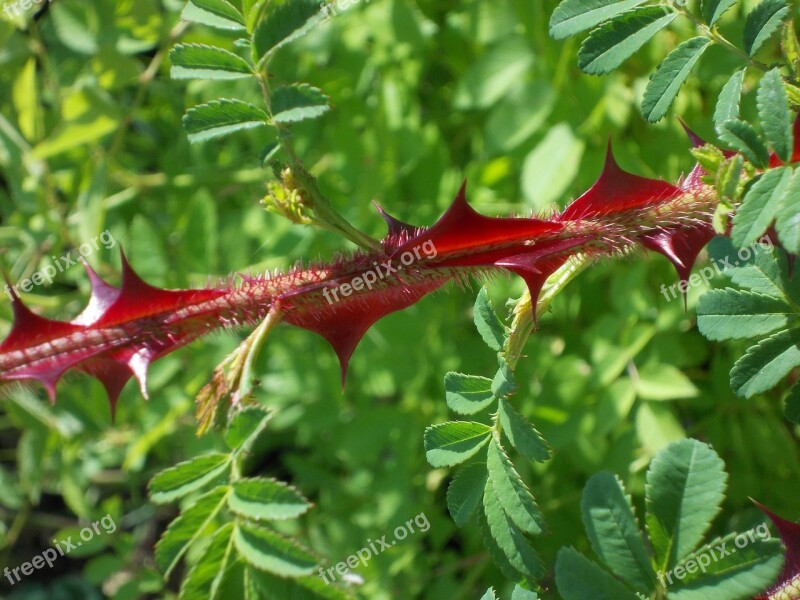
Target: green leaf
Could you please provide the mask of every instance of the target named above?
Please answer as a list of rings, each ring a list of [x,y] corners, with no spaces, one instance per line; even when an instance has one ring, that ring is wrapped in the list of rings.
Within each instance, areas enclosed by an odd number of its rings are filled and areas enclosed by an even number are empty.
[[[701,5],[701,13],[704,20],[709,26],[713,26],[722,16],[724,13],[736,4],[738,0],[702,0]]]
[[[730,339],[744,339],[768,335],[778,329],[784,328],[796,321],[797,313],[783,301],[774,297],[754,292],[736,290],[730,288],[722,290],[712,290],[702,296],[697,309],[699,330],[706,338],[716,341]]]
[[[484,506],[484,511],[478,511],[478,524],[482,542],[492,560],[506,578],[512,581],[517,581],[524,577],[511,563],[503,550],[495,539],[485,513],[485,503]],[[493,512],[492,514],[498,518],[496,527],[501,528],[504,521],[518,534],[520,533],[513,524],[507,521],[507,519],[494,498],[494,511],[499,509],[499,513]],[[502,528],[500,535],[502,535]]]
[[[239,453],[248,452],[256,441],[265,430],[275,412],[260,406],[249,405],[238,411],[231,419],[225,432],[225,441],[229,448]]]
[[[229,80],[249,77],[253,75],[252,69],[246,61],[237,55],[223,49],[205,45],[195,44],[178,44],[170,51],[171,69],[170,74],[173,79],[188,79],[195,78],[217,80]]]
[[[486,592],[481,598],[480,600],[497,600],[493,587],[490,587]]]
[[[763,45],[781,25],[782,21],[788,14],[790,9],[783,0],[763,0],[747,17],[744,30],[744,48],[750,56],[755,55]]]
[[[182,556],[193,543],[208,534],[208,530],[215,522],[217,514],[224,507],[228,486],[220,486],[200,497],[174,520],[170,524],[155,547],[154,558],[157,566],[164,577],[168,577]]]
[[[266,17],[258,24],[253,37],[253,45],[255,57],[258,61],[273,54],[278,49],[301,37],[326,19],[320,11],[320,3],[314,0],[292,0],[278,5],[267,13]]]
[[[644,116],[650,123],[655,122],[664,117],[679,92],[680,88],[687,78],[696,63],[711,42],[709,38],[702,36],[693,38],[684,42],[677,47],[668,55],[651,76],[645,91],[642,106]]]
[[[717,172],[717,177],[715,182],[715,186],[720,197],[722,199],[732,203],[738,199],[739,185],[741,180],[744,161],[742,155],[738,154],[724,161]]]
[[[625,14],[599,27],[590,33],[581,46],[579,53],[579,66],[585,72],[591,74],[605,74],[617,68],[656,34],[676,18],[677,14],[662,7],[644,7]]]
[[[233,556],[232,543],[233,523],[228,523],[215,532],[208,545],[186,576],[181,586],[180,596],[181,600],[214,600],[219,597],[215,589],[224,575]]]
[[[699,395],[698,389],[685,374],[675,367],[667,364],[649,364],[639,369],[638,377],[635,383],[635,390],[640,399],[655,401],[661,401],[695,397]]]
[[[475,511],[480,505],[488,475],[485,463],[473,463],[465,466],[458,471],[448,487],[446,498],[448,509],[457,527],[463,527]]]
[[[650,559],[637,523],[630,497],[626,495],[622,483],[612,474],[605,472],[592,476],[584,488],[581,505],[583,522],[590,542],[595,553],[615,574],[637,589],[651,591],[655,580],[655,575],[650,564]]]
[[[783,560],[783,551],[779,540],[771,539],[762,539],[754,534],[753,541],[745,534],[732,533],[721,539],[716,539],[680,562],[686,568],[679,579],[674,571],[663,575],[664,579],[668,584],[670,576],[673,585],[668,588],[670,600],[726,600],[730,598],[750,598],[756,596],[777,579]]]
[[[503,510],[522,532],[535,535],[543,532],[545,528],[544,518],[535,501],[497,440],[493,440],[489,447],[487,457],[487,468],[491,485]]]
[[[169,503],[203,487],[220,477],[229,468],[230,454],[213,453],[182,462],[175,466],[164,470],[159,473],[149,483],[150,500],[159,504]]]
[[[311,505],[300,492],[284,483],[273,479],[261,478],[253,478],[236,481],[232,486],[232,492],[228,499],[228,505],[231,511],[240,516],[256,520],[264,519],[269,520],[282,520],[295,518],[307,512]]]
[[[319,89],[306,84],[297,84],[289,86],[281,87],[274,90],[271,97],[272,119],[273,123],[286,124],[317,118],[329,111],[328,97]]]
[[[439,424],[427,428],[424,435],[424,445],[428,462],[435,467],[445,467],[460,464],[476,454],[491,438],[491,428],[483,423],[458,421]]]
[[[794,18],[790,18],[784,24],[782,31],[781,42],[781,46],[783,53],[793,72],[796,76],[800,71],[800,42],[796,34]]]
[[[508,38],[498,42],[471,64],[459,80],[453,93],[453,106],[460,110],[487,109],[505,97],[527,76],[534,61],[534,54],[529,43],[522,36],[509,36]]]
[[[245,30],[245,25],[244,16],[230,3],[226,0],[190,0],[184,8],[181,14],[181,19],[217,28],[238,31]]]
[[[800,382],[796,382],[790,390],[785,402],[785,408],[784,412],[786,419],[795,424],[800,424]]]
[[[515,449],[521,453],[524,457],[531,461],[544,462],[550,458],[550,449],[540,433],[521,415],[515,409],[504,397],[499,403],[498,416],[503,432]]]
[[[595,563],[582,555],[573,548],[564,547],[559,550],[556,562],[556,585],[560,594],[564,600],[638,600],[637,596]]]
[[[468,415],[476,414],[490,405],[495,401],[492,391],[492,380],[484,377],[469,375],[454,372],[450,372],[445,375],[444,381],[446,394],[446,400],[448,407],[459,414]]]
[[[308,550],[302,547],[292,540],[284,537],[273,531],[266,528],[253,525],[240,523],[237,527],[234,536],[234,543],[246,562],[256,568],[283,577],[298,577],[311,574],[318,562],[315,556]]]
[[[793,178],[791,169],[787,167],[779,167],[765,172],[748,190],[734,216],[731,237],[734,244],[741,248],[754,243],[764,234],[775,218],[781,207],[784,195],[795,197],[800,190],[800,177]]]
[[[544,565],[525,537],[504,509],[490,479],[486,484],[483,499],[484,513],[490,535],[511,566],[526,578],[535,579],[544,574]],[[515,581],[520,577],[514,577]]]
[[[517,387],[515,381],[513,372],[504,357],[499,356],[500,367],[491,383],[491,390],[495,398],[501,398],[513,393]]]
[[[731,371],[731,384],[738,395],[749,398],[756,394],[764,392],[774,387],[794,368],[800,365],[800,329],[795,328],[777,333],[748,349],[745,355],[738,360]]]
[[[717,130],[725,122],[731,120],[738,120],[740,115],[740,107],[744,77],[747,69],[741,69],[734,74],[726,83],[721,90],[717,103],[713,117],[713,121]]]
[[[239,100],[229,99],[222,99],[197,106],[188,110],[183,119],[183,123],[188,135],[189,141],[193,143],[205,141],[230,134],[234,132],[266,125],[268,116],[263,110],[251,104]]]
[[[800,170],[796,170],[786,192],[781,199],[777,212],[775,226],[780,241],[786,251],[794,255],[800,254]]]
[[[538,596],[536,592],[522,588],[518,583],[512,592],[511,600],[538,600]]]
[[[786,163],[790,161],[793,153],[793,122],[789,109],[788,101],[780,72],[775,68],[766,73],[760,82],[757,94],[757,103],[761,125],[768,143],[782,162]]]
[[[717,237],[708,244],[709,255],[725,276],[730,278],[732,282],[749,290],[791,302],[790,295],[791,282],[788,273],[788,263],[785,253],[776,251],[773,245],[764,241],[754,246],[737,250],[728,237]]]
[[[721,140],[735,150],[741,153],[752,163],[757,167],[762,168],[766,168],[769,160],[769,152],[756,131],[749,123],[739,120],[730,120],[719,125],[718,130],[719,136]]]
[[[474,322],[477,329],[486,344],[493,350],[499,352],[502,350],[505,339],[506,332],[502,323],[496,314],[488,298],[486,288],[481,288],[477,296],[474,308]]]
[[[549,25],[550,35],[555,39],[564,39],[575,34],[592,28],[620,14],[645,2],[647,0],[563,0],[552,13]]]
[[[727,477],[723,462],[710,446],[693,439],[684,439],[670,444],[655,456],[647,472],[646,483],[647,528],[658,566],[662,571],[673,567],[682,558],[698,546],[713,519],[718,513],[723,500]]]
[[[565,193],[572,185],[579,170],[585,147],[584,141],[578,138],[569,123],[558,123],[550,128],[539,143],[527,154],[524,160],[521,177],[523,194],[527,205],[537,212],[546,212],[553,210],[553,204],[564,199]]]

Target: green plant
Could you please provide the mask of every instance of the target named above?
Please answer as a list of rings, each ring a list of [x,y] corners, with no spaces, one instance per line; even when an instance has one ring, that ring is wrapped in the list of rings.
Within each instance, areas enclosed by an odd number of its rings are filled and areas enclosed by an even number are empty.
[[[669,445],[656,456],[648,469],[645,500],[647,537],[640,530],[632,502],[621,481],[611,473],[597,473],[587,482],[582,499],[582,518],[592,549],[614,576],[572,548],[564,548],[559,553],[556,565],[556,581],[561,595],[567,600],[606,597],[624,600],[640,598],[662,598],[690,600],[721,600],[751,596],[760,592],[776,579],[783,562],[780,540],[771,539],[765,523],[742,534],[732,533],[702,545],[702,540],[711,522],[720,512],[727,477],[723,462],[711,448],[695,440],[683,440]]]
[[[177,518],[169,525],[155,548],[155,561],[164,576],[169,577],[183,556],[190,552],[196,557],[181,584],[180,598],[193,599],[276,596],[289,597],[304,593],[315,598],[343,599],[348,597],[345,593],[321,580],[315,574],[319,558],[277,528],[283,522],[298,518],[311,508],[311,503],[297,490],[275,479],[248,475],[256,467],[271,413],[259,407],[246,407],[232,415],[224,436],[230,452],[201,455],[160,472],[150,482],[150,499],[158,504],[190,500]]]

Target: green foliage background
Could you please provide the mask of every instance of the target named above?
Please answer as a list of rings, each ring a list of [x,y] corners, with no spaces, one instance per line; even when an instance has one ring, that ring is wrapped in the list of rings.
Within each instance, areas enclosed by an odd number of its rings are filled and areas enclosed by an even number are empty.
[[[718,92],[740,63],[719,47],[710,48],[679,96],[669,118],[650,126],[638,109],[647,78],[666,53],[693,33],[679,21],[619,69],[601,78],[581,74],[575,60],[578,40],[552,41],[547,25],[556,1],[363,0],[287,48],[274,60],[276,82],[308,81],[330,96],[333,110],[321,119],[295,127],[295,148],[347,220],[376,237],[384,233],[372,199],[406,222],[429,225],[448,205],[465,176],[472,205],[484,214],[545,213],[587,189],[600,171],[609,135],[621,166],[639,174],[674,181],[694,165],[675,113],[702,135],[714,140],[712,116]],[[256,158],[270,138],[262,129],[191,147],[180,124],[185,108],[225,95],[259,100],[251,83],[170,81],[167,51],[177,41],[229,46],[231,39],[214,30],[178,24],[183,1],[53,0],[23,31],[0,15],[0,259],[15,283],[108,228],[147,282],[171,288],[204,285],[233,273],[285,268],[300,260],[327,258],[351,245],[331,233],[294,225],[258,206],[271,173]],[[730,472],[728,499],[710,534],[744,529],[763,521],[748,495],[791,518],[797,517],[798,432],[782,419],[779,391],[745,400],[732,393],[727,373],[746,345],[705,341],[695,327],[694,307],[704,289],[689,289],[688,312],[658,291],[676,281],[670,264],[650,255],[592,267],[558,297],[518,367],[515,407],[538,427],[556,454],[548,464],[516,464],[534,492],[551,528],[535,545],[549,566],[562,545],[589,548],[579,517],[581,490],[593,472],[613,470],[641,507],[646,466],[658,450],[674,439],[696,435],[713,445]],[[474,599],[503,579],[484,551],[476,527],[456,528],[443,502],[450,473],[427,465],[421,438],[427,425],[449,419],[441,382],[446,371],[493,374],[497,362],[472,326],[474,289],[451,288],[383,321],[367,335],[353,357],[347,389],[342,394],[335,355],[313,334],[283,327],[273,334],[262,357],[260,401],[276,410],[262,473],[293,483],[316,507],[290,526],[291,532],[333,565],[423,511],[432,525],[357,570],[366,582],[352,592],[362,598]],[[225,448],[220,434],[196,438],[192,398],[243,334],[208,338],[153,365],[147,403],[131,383],[122,394],[113,426],[102,387],[78,375],[59,387],[59,403],[51,408],[38,389],[17,389],[0,403],[0,565],[15,565],[33,556],[81,519],[113,515],[120,530],[26,581],[14,598],[57,589],[66,597],[171,597],[176,581],[164,588],[152,558],[153,544],[175,514],[175,507],[156,507],[147,501],[146,484],[155,472],[205,451]],[[47,316],[71,319],[90,295],[85,273],[76,266],[24,299]],[[488,287],[496,306],[521,294],[522,281],[498,276]],[[94,254],[89,261],[101,275],[115,282],[119,260],[114,251]],[[725,29],[741,32],[744,13],[758,3],[744,1],[725,16]],[[0,333],[10,325],[10,302],[0,302]],[[752,94],[745,101],[744,116],[756,113]],[[543,582],[555,599],[553,572]]]

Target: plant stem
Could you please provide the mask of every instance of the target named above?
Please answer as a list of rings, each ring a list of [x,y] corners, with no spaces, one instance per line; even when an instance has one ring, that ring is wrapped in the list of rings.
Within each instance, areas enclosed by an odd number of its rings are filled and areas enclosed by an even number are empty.
[[[584,255],[578,255],[572,257],[560,268],[547,279],[534,309],[529,291],[527,289],[512,310],[514,316],[511,333],[507,339],[503,353],[510,368],[514,370],[521,356],[528,338],[538,327],[539,318],[548,311],[555,297],[579,274],[592,262]]]
[[[380,242],[354,227],[334,209],[330,201],[321,193],[315,177],[305,169],[293,146],[289,129],[284,125],[272,123],[278,129],[278,141],[280,145],[287,153],[290,159],[290,168],[303,189],[309,197],[311,208],[315,218],[315,224],[330,231],[339,234],[348,239],[360,247],[373,251],[381,249]],[[270,93],[267,71],[268,65],[268,60],[264,65],[262,70],[257,73],[257,78],[268,115],[272,116]]]
[[[713,27],[710,27],[693,14],[687,7],[676,7],[674,10],[678,13],[690,19],[701,33],[724,48],[740,57],[751,65],[765,72],[770,70],[770,66],[754,59],[743,50],[736,46],[728,40]]]

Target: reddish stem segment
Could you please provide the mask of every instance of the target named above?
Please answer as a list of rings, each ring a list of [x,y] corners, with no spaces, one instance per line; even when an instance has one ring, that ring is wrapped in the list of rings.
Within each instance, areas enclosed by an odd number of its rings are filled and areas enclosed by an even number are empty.
[[[368,328],[383,316],[409,306],[449,281],[493,269],[504,269],[523,277],[536,300],[546,279],[575,253],[592,257],[623,255],[641,246],[665,255],[675,266],[681,279],[686,279],[700,250],[714,234],[709,222],[715,203],[713,191],[701,183],[699,166],[679,186],[626,173],[615,162],[610,151],[602,174],[594,186],[560,213],[550,218],[496,218],[480,215],[467,204],[464,186],[444,215],[430,228],[417,228],[398,221],[379,208],[390,229],[381,251],[355,254],[327,264],[314,264],[271,277],[244,278],[240,285],[225,284],[217,288],[173,291],[157,289],[139,278],[122,255],[122,287],[110,286],[89,269],[93,292],[87,309],[69,323],[52,321],[33,314],[14,294],[13,303],[15,319],[11,333],[0,346],[0,381],[39,380],[54,399],[56,384],[65,371],[75,368],[98,378],[105,386],[113,405],[124,384],[135,375],[145,396],[148,364],[212,330],[253,325],[263,319],[278,300],[282,321],[318,333],[331,344],[341,361],[343,380],[351,354]]]

